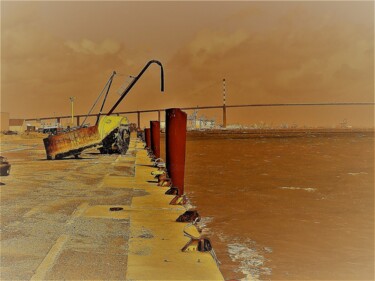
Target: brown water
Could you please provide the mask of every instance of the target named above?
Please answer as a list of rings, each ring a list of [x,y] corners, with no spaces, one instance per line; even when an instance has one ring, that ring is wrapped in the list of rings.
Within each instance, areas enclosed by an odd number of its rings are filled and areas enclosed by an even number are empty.
[[[255,278],[261,280],[374,280],[374,139],[371,133],[355,133],[355,134],[291,137],[229,135],[223,136],[189,136],[187,144],[185,190],[194,205],[203,217],[217,255],[222,264],[220,267],[225,279]]]

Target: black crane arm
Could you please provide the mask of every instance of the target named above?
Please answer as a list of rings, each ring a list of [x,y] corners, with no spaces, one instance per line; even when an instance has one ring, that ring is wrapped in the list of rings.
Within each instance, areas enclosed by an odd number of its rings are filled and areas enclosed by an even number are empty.
[[[161,92],[165,91],[164,90],[164,72],[162,64],[158,61],[156,60],[152,60],[148,62],[136,77],[134,77],[134,78],[121,95],[119,99],[110,110],[107,114],[107,116],[112,114],[113,112],[121,102],[124,98],[137,82],[139,79],[151,64],[155,63],[159,65],[161,70]]]

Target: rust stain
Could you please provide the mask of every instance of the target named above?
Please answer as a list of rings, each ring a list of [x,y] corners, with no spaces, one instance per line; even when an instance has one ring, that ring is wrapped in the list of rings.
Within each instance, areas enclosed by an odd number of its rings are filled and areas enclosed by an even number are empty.
[[[151,148],[151,135],[150,128],[145,128],[145,137],[146,147]]]
[[[98,126],[92,126],[87,128],[82,128],[69,132],[58,135],[50,136],[44,139],[43,140],[47,155],[47,159],[59,159],[66,156],[72,155],[76,155],[80,154],[83,150],[93,146],[99,145],[101,142],[101,138],[98,130]]]

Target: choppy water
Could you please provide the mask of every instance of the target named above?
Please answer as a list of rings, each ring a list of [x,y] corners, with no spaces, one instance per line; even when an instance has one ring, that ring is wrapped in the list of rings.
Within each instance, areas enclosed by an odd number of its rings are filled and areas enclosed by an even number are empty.
[[[365,279],[374,280],[374,139],[372,134],[345,134],[344,135],[291,137],[287,138],[273,137],[245,137],[241,135],[228,135],[219,139],[214,136],[190,136],[187,143],[186,192],[203,217],[218,257],[222,263],[221,269],[226,279],[291,280],[344,280]]]

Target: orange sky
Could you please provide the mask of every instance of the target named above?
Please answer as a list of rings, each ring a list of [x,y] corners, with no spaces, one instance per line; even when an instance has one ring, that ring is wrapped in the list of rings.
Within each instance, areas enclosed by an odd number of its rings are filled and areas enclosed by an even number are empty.
[[[159,69],[155,66],[150,68],[120,106],[120,111],[203,105],[218,105],[222,103],[222,78],[227,78],[227,104],[254,103],[353,102],[374,102],[374,5],[373,1],[363,2],[154,2],[8,2],[1,1],[1,111],[9,112],[12,118],[69,115],[70,111],[69,96],[76,96],[76,112],[81,115],[88,111],[113,70],[119,73],[114,81],[107,108],[120,96],[115,92],[126,80],[127,75],[136,75],[149,59],[158,59],[165,65],[166,94],[159,93]],[[355,108],[302,108],[229,110],[228,121],[249,124],[261,121],[276,124],[288,122],[303,125],[334,125],[346,118],[351,126],[373,126],[373,107]],[[208,111],[200,113],[217,118],[220,123],[220,112]]]

